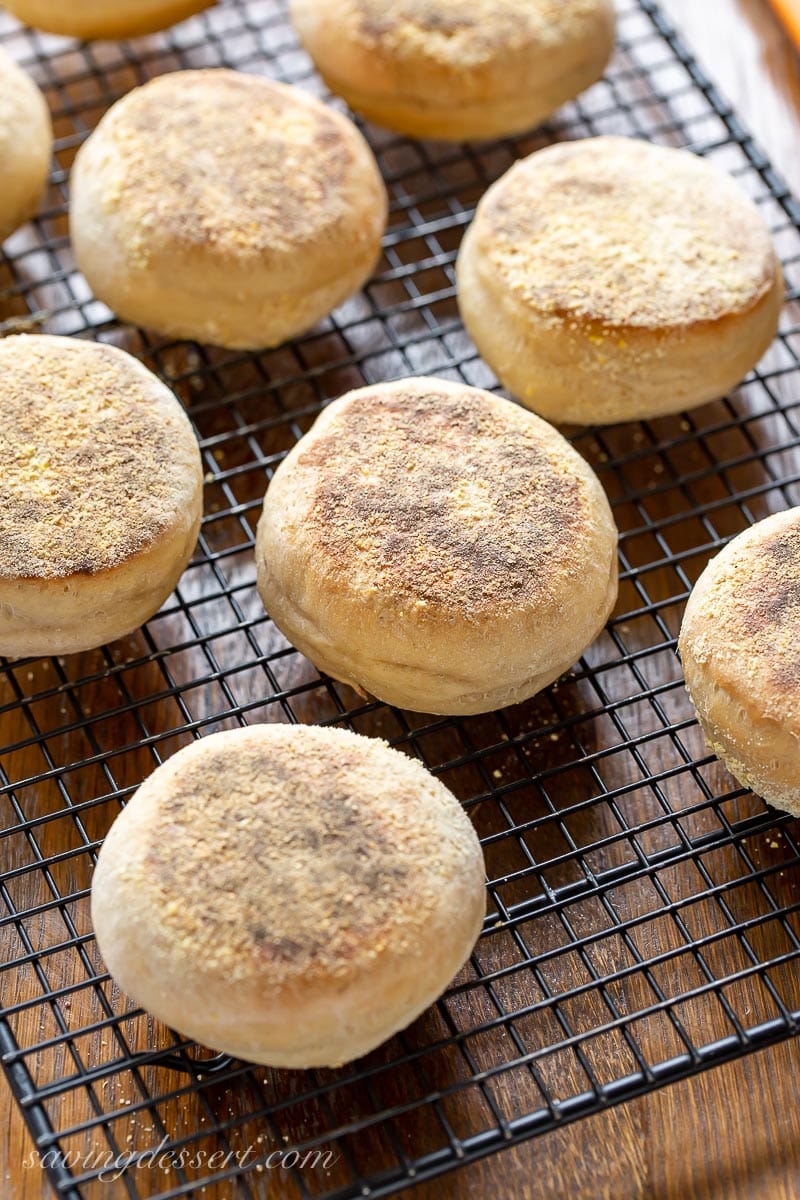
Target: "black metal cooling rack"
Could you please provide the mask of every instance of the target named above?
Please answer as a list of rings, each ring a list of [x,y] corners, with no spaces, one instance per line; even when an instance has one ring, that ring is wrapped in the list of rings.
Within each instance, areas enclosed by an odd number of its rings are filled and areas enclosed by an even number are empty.
[[[55,117],[56,158],[47,202],[38,221],[9,240],[0,259],[0,331],[33,328],[112,341],[142,356],[184,399],[201,439],[207,473],[206,516],[198,555],[162,612],[130,639],[75,658],[5,663],[0,674],[0,825],[2,829],[0,1047],[8,1080],[59,1197],[266,1196],[275,1148],[298,1152],[281,1171],[282,1196],[379,1196],[797,1033],[800,1016],[800,855],[796,826],[739,788],[707,752],[683,689],[674,643],[687,593],[712,551],[752,521],[800,500],[800,334],[792,301],[772,352],[734,395],[681,417],[574,434],[575,444],[601,474],[621,529],[622,594],[609,629],[568,676],[531,702],[487,717],[442,721],[373,705],[317,674],[273,629],[255,594],[252,544],[260,502],[271,471],[330,398],[364,382],[428,371],[496,387],[461,328],[454,300],[454,252],[483,190],[517,158],[552,140],[613,131],[694,148],[733,172],[761,207],[777,238],[792,298],[797,296],[800,208],[650,0],[621,0],[619,49],[607,78],[530,138],[462,147],[408,141],[368,127],[393,202],[384,260],[366,291],[303,339],[256,356],[154,340],[114,321],[75,272],[66,232],[67,176],[76,148],[112,101],[150,75],[177,68],[225,64],[320,88],[277,0],[231,0],[166,34],[129,43],[82,45],[29,32],[0,16],[0,40],[41,82]],[[402,1035],[362,1061],[337,1071],[273,1072],[205,1055],[131,1007],[103,973],[88,918],[88,890],[96,850],[125,797],[157,763],[196,735],[254,720],[333,722],[383,737],[423,759],[466,803],[484,842],[490,911],[474,956],[442,1000]],[[106,1153],[135,1164],[111,1184]],[[161,1146],[156,1165],[140,1157]]]

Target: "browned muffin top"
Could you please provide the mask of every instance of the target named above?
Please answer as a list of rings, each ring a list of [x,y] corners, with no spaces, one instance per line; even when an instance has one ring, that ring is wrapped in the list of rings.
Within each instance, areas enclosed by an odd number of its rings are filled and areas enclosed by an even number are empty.
[[[369,150],[350,121],[298,89],[257,76],[224,69],[181,71],[156,78],[125,96],[106,114],[92,138],[107,139],[114,151],[105,146],[102,201],[108,212],[119,209],[131,231],[128,254],[146,260],[162,247],[212,248],[228,255],[257,254],[265,256],[288,253],[326,232],[334,237],[337,223],[353,206],[348,189],[356,160],[369,160]]]
[[[750,700],[756,695],[764,712],[800,730],[800,507],[764,519],[734,539],[707,568],[692,597],[691,620],[687,620],[681,639],[690,638],[693,656],[711,667],[718,684]]]
[[[180,518],[195,493],[200,472],[199,452],[187,419],[174,395],[136,360],[113,347],[73,339],[42,336],[14,336],[0,342],[0,577],[53,579],[80,573],[94,574],[115,567],[151,545]]]
[[[424,926],[448,885],[474,870],[481,854],[472,827],[456,799],[419,764],[377,740],[340,730],[303,726],[262,725],[205,738],[174,757],[141,787],[126,836],[145,848],[125,866],[155,905],[180,954],[202,954],[206,970],[245,977],[269,968],[276,987],[284,979],[347,975],[391,946],[393,952],[413,951],[417,931]]]
[[[548,147],[518,163],[491,189],[480,205],[474,226],[479,247],[515,297],[538,312],[564,319],[584,320],[610,326],[656,329],[716,320],[751,309],[773,287],[778,264],[768,231],[756,208],[728,175],[696,155],[623,137],[602,137]]]
[[[547,47],[579,34],[602,6],[601,0],[514,0],[416,0],[350,0],[364,38],[378,44],[383,52],[402,57],[422,54],[451,63],[461,70],[467,70],[497,55],[532,43]]]
[[[524,409],[488,393],[441,380],[421,378],[363,389],[333,404],[281,469],[284,487],[289,475],[297,502],[298,529],[315,567],[350,579],[350,586],[366,594],[381,592],[422,620],[426,609],[469,615],[488,608],[501,612],[528,607],[555,588],[555,581],[585,561],[586,539],[595,536],[602,490],[586,464],[557,431]]]

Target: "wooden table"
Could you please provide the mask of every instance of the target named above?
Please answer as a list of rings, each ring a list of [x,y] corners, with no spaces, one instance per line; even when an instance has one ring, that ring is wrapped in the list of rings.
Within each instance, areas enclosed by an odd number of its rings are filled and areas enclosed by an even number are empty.
[[[444,1200],[469,1195],[525,1200],[626,1200],[638,1197],[666,1200],[792,1200],[800,1194],[800,1116],[795,1079],[800,1073],[800,1041],[770,1050],[569,1127],[404,1194],[410,1200]],[[762,0],[663,0],[664,7],[683,31],[710,76],[718,82],[799,195],[800,184],[800,61]],[[21,1164],[31,1142],[1,1083],[5,1103],[0,1115],[0,1195],[3,1200],[37,1200],[50,1192],[38,1171],[22,1171]],[[276,1178],[269,1195],[280,1195]],[[122,1194],[109,1186],[109,1198]]]

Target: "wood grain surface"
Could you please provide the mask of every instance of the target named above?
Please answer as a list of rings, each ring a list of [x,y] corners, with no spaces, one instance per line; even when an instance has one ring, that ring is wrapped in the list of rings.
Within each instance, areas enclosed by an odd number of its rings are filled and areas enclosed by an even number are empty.
[[[408,1200],[445,1200],[465,1196],[528,1200],[633,1200],[794,1200],[800,1193],[800,1121],[794,1080],[800,1071],[800,1045],[794,1041],[570,1126],[404,1193]],[[717,80],[793,187],[800,193],[800,71],[796,55],[762,0],[663,0],[664,7],[684,32],[710,76]],[[49,1192],[41,1171],[21,1168],[32,1144],[4,1085],[0,1082],[0,1197],[4,1200],[39,1200]],[[198,1096],[178,1097],[159,1106],[158,1118],[172,1131],[191,1131],[210,1120],[245,1112],[250,1099],[210,1085]],[[48,978],[63,985],[80,978],[76,956],[59,957],[57,937],[44,915],[29,931],[33,946],[48,954]],[[530,1075],[515,1073],[497,1080],[491,1102],[510,1117],[529,1103]],[[138,1082],[127,1074],[97,1086],[96,1107],[136,1105]],[[717,1007],[708,1001],[685,1013],[695,1035],[704,1041],[728,1031]],[[84,855],[53,866],[62,894],[88,886],[90,863]],[[38,1078],[53,1078],[71,1070],[68,1048],[60,1041],[28,1066]],[[607,1079],[618,1075],[625,1048],[620,1038],[592,1048],[593,1068]],[[19,908],[48,903],[40,871],[17,878],[12,899]],[[147,750],[126,755],[113,767],[118,788],[137,781],[152,764]],[[255,1184],[259,1197],[292,1200],[298,1194],[288,1175],[275,1171]],[[40,826],[39,845],[46,855],[71,847],[69,827],[55,820]],[[20,1041],[27,1044],[59,1034],[56,1022],[33,1029],[25,1022],[45,1020],[37,1007],[19,1015]],[[2,984],[4,1005],[31,994],[39,985],[29,967]],[[119,715],[110,730],[95,729],[95,737],[134,743],[140,731],[131,713]],[[431,1136],[425,1112],[399,1126],[401,1136],[417,1153]],[[100,1030],[79,1049],[85,1061],[104,1061],[113,1051],[114,1035]],[[102,835],[110,819],[107,805],[89,805],[80,815],[88,840]],[[154,1119],[145,1112],[117,1122],[114,1133],[122,1150]],[[29,747],[14,753],[13,775],[20,779],[43,769],[38,749]],[[142,1017],[125,1029],[131,1045],[145,1047],[165,1035]],[[183,717],[173,701],[163,700],[145,718],[164,729],[179,726]],[[65,763],[88,752],[78,736],[65,734],[50,750]],[[749,1019],[768,1005],[755,981],[737,994]],[[301,1136],[309,1111],[299,1102],[281,1127],[281,1137]],[[565,1060],[543,1061],[549,1084],[557,1093],[560,1072],[566,1089],[573,1065]],[[654,926],[646,953],[675,950],[674,933]],[[576,1028],[593,1027],[598,1012],[577,1000],[569,1016]],[[632,1007],[648,1003],[640,975],[631,975],[624,1001]],[[596,968],[611,970],[622,962],[612,944],[600,942]],[[362,1161],[381,1160],[381,1140],[376,1134],[353,1151]],[[274,1080],[260,1074],[261,1102],[275,1089],[301,1086],[289,1076]],[[142,694],[164,687],[155,665],[135,681]],[[708,869],[735,877],[743,869],[731,851]],[[154,1195],[163,1184],[156,1169],[136,1180],[142,1195]],[[760,953],[771,955],[784,951],[778,933],[766,926]],[[458,998],[452,1021],[475,1021],[467,991]],[[797,880],[776,877],[773,890],[782,903],[790,901]],[[667,1032],[656,1023],[642,1030],[641,1043],[654,1049]],[[89,935],[84,905],[69,909],[78,936]],[[676,895],[690,895],[692,881],[678,871],[668,880]],[[54,783],[51,795],[44,788],[38,802],[56,811],[64,803]],[[481,833],[494,833],[492,812],[480,809],[473,814]],[[90,1192],[114,1200],[125,1195],[122,1184],[111,1183]],[[543,857],[559,855],[554,835],[543,825]],[[473,778],[446,779],[461,795],[475,794]],[[86,1108],[68,1109],[61,1111],[55,1101],[51,1111],[61,1126]],[[241,1145],[264,1137],[264,1129],[243,1127],[238,1136]],[[229,1192],[224,1185],[203,1190],[204,1200],[228,1200]],[[742,966],[720,946],[717,971]],[[163,1069],[157,1083],[162,1092],[186,1082],[179,1073],[165,1082]],[[615,832],[611,821],[586,832],[587,841]],[[800,986],[789,975],[781,983],[799,1007]],[[697,913],[698,931],[716,931],[713,916]],[[93,795],[101,796],[109,783],[98,766]],[[559,967],[580,979],[581,964],[569,961]],[[58,712],[44,709],[33,717],[58,722]],[[443,742],[432,754],[446,760],[453,750]],[[446,1112],[455,1128],[462,1117],[455,1104]],[[498,777],[514,770],[511,760],[497,763]],[[92,1141],[77,1134],[70,1144],[84,1150]],[[777,847],[760,843],[753,852],[767,856]],[[591,917],[577,905],[571,912],[576,922]],[[394,1089],[416,1086],[411,1072]],[[674,663],[663,666],[663,680],[673,679]],[[614,844],[607,848],[604,866],[613,865]],[[85,953],[97,964],[95,946],[88,941]],[[16,943],[5,951],[20,956],[26,948]],[[559,746],[543,749],[557,763]],[[90,655],[80,669],[90,671],[96,663]],[[604,783],[616,787],[611,765]],[[13,823],[14,815],[3,810],[2,823]],[[570,830],[580,838],[579,814]],[[647,684],[660,682],[656,666]],[[703,563],[686,568],[694,578]],[[66,1005],[83,1003],[79,992]],[[47,684],[37,676],[30,689]],[[178,747],[176,737],[161,752]],[[516,1000],[509,982],[508,1004]]]

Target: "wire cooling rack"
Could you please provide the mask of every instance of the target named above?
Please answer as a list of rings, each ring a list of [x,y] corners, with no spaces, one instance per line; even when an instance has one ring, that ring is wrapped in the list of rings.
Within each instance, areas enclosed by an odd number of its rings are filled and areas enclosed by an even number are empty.
[[[28,32],[0,16],[0,41],[38,78],[54,114],[57,145],[49,196],[39,219],[8,242],[0,262],[0,329],[31,328],[107,340],[133,351],[161,375],[185,401],[203,445],[207,508],[199,551],[173,598],[142,631],[120,643],[72,658],[5,663],[0,674],[2,876],[0,1049],[10,1085],[59,1197],[266,1197],[275,1150],[282,1151],[281,1196],[376,1197],[797,1033],[800,1014],[800,858],[796,826],[738,787],[707,751],[684,691],[674,643],[689,588],[718,545],[756,519],[800,501],[797,307],[787,304],[781,336],[759,368],[732,396],[679,417],[574,434],[574,443],[601,474],[621,530],[621,594],[609,628],[568,676],[527,704],[479,718],[444,721],[371,704],[319,675],[278,634],[261,608],[254,585],[253,534],[268,477],[328,399],[365,382],[427,371],[496,387],[459,323],[454,297],[454,254],[480,194],[518,157],[554,140],[614,131],[695,148],[738,176],[775,231],[792,296],[798,280],[798,205],[649,0],[622,0],[619,49],[607,78],[534,136],[461,148],[406,140],[368,127],[393,203],[383,261],[367,289],[304,339],[255,356],[157,340],[115,322],[74,270],[66,229],[67,176],[76,149],[111,102],[151,75],[178,68],[225,64],[320,88],[275,0],[231,0],[166,34],[134,42],[81,45]],[[381,736],[423,760],[465,802],[483,841],[489,877],[487,921],[474,955],[441,1001],[405,1032],[367,1058],[341,1070],[295,1073],[257,1069],[198,1050],[130,1006],[105,975],[89,925],[88,891],[97,848],[125,798],[156,765],[195,736],[252,721],[321,721]],[[133,1163],[111,1186],[109,1166]]]

